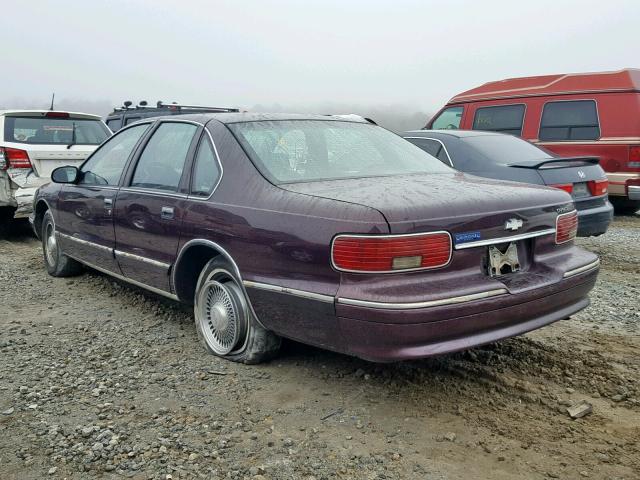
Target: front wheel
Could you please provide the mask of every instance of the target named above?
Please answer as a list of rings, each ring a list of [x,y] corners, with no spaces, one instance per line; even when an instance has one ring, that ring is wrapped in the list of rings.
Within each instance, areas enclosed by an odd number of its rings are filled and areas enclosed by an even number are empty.
[[[255,364],[268,360],[277,354],[281,342],[280,337],[262,327],[255,319],[239,280],[225,260],[220,257],[216,257],[207,263],[201,273],[197,283],[194,302],[194,314],[198,337],[208,352],[232,361],[248,364]]]
[[[51,212],[47,211],[43,218],[41,235],[44,259],[46,268],[49,274],[55,277],[65,277],[78,274],[82,269],[82,265],[75,260],[63,254],[60,249],[57,239],[55,225]]]

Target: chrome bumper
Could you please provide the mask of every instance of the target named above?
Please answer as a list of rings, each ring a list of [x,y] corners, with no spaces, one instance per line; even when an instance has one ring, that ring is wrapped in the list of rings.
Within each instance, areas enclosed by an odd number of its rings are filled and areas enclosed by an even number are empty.
[[[631,200],[640,200],[640,186],[630,185],[627,187],[628,191],[628,198]]]

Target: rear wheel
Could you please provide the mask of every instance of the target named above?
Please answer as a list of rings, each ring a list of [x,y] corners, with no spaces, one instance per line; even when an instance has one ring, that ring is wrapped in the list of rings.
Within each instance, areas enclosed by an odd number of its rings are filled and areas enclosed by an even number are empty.
[[[47,211],[43,218],[41,235],[45,265],[49,274],[55,277],[64,277],[78,274],[82,269],[81,264],[75,260],[63,254],[60,249],[56,235],[55,224],[51,212]]]
[[[277,354],[281,342],[280,337],[262,327],[255,319],[239,281],[226,261],[220,257],[216,257],[207,263],[200,275],[196,288],[194,306],[194,314],[198,337],[208,352],[232,361],[248,364],[255,364],[269,359]]]
[[[610,202],[612,203],[614,207],[615,213],[620,214],[633,214],[639,210],[640,210],[640,201],[636,200],[630,200],[625,197],[617,197],[609,197]]]

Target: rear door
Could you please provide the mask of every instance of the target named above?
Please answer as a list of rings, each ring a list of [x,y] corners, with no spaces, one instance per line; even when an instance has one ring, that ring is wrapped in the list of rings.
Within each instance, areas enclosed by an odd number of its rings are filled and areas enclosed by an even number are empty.
[[[159,121],[127,173],[124,186],[118,194],[115,216],[116,257],[123,274],[133,280],[163,291],[170,291],[169,270],[176,257],[181,225],[187,201],[188,191],[188,178],[186,165],[193,154],[202,126],[188,121]]]
[[[58,213],[56,219],[56,227],[63,250],[71,256],[100,269],[105,269],[114,273],[119,271],[113,252],[115,241],[113,222],[113,212],[120,180],[128,160],[144,133],[149,128],[149,124],[142,124],[121,131],[106,142],[94,153],[80,169],[80,180],[78,184],[64,186],[60,192],[58,200]]]

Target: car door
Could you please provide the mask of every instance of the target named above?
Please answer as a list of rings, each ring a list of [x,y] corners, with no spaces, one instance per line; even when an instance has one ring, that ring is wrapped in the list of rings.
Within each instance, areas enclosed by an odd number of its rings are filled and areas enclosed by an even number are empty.
[[[120,180],[128,160],[150,124],[142,124],[120,131],[104,143],[80,168],[79,180],[77,184],[65,185],[60,192],[58,199],[58,214],[56,220],[56,226],[63,251],[73,257],[95,267],[118,273],[119,269],[115,260],[113,251],[115,244],[113,221],[113,211]]]
[[[119,190],[115,214],[115,234],[116,240],[115,255],[123,274],[133,280],[166,292],[170,291],[169,270],[176,257],[182,219],[187,200],[188,182],[185,166],[195,150],[201,125],[193,122],[168,120],[158,122],[128,170],[124,186]]]

